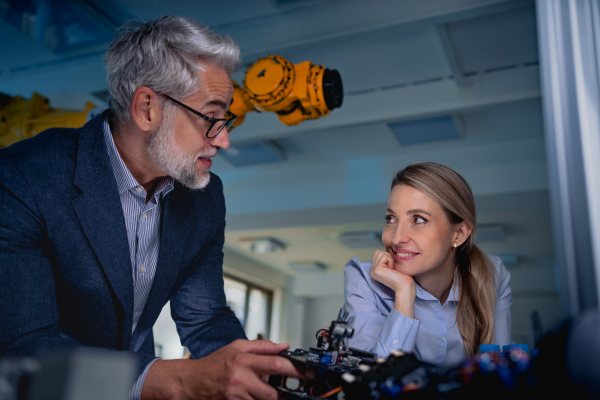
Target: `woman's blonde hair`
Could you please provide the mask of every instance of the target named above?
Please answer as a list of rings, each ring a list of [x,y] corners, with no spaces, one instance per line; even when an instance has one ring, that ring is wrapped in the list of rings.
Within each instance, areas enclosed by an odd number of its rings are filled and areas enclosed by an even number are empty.
[[[463,177],[451,169],[439,164],[427,162],[408,165],[404,170],[397,173],[392,183],[391,187],[402,184],[410,186],[429,196],[441,206],[451,223],[455,224],[465,221],[472,229],[471,234],[465,242],[456,248],[456,260],[458,273],[455,277],[458,281],[460,289],[457,317],[458,326],[463,338],[466,354],[470,357],[477,353],[480,344],[493,343],[494,333],[494,314],[496,294],[496,289],[493,268],[487,255],[475,244],[476,222],[475,202],[470,186]]]

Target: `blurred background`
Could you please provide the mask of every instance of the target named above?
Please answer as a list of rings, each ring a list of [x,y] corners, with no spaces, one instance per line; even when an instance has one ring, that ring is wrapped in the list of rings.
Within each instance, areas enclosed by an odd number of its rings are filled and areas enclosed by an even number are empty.
[[[187,15],[234,39],[241,47],[244,65],[232,78],[243,87],[247,72],[257,60],[275,54],[295,65],[307,61],[339,73],[343,89],[340,105],[321,117],[286,126],[275,112],[248,112],[243,123],[230,132],[231,148],[218,154],[212,169],[224,182],[227,216],[224,272],[228,302],[244,325],[249,338],[264,337],[305,349],[316,344],[315,331],[328,327],[343,305],[343,268],[352,256],[368,261],[379,247],[390,183],[396,172],[412,162],[432,161],[452,167],[470,182],[477,202],[477,243],[486,251],[500,255],[512,276],[514,341],[535,346],[539,337],[579,310],[598,304],[597,232],[593,196],[595,166],[586,151],[600,153],[594,141],[586,147],[581,119],[586,109],[580,103],[570,115],[577,125],[571,132],[579,147],[558,145],[557,127],[569,128],[570,118],[557,125],[552,117],[562,104],[551,105],[552,88],[563,87],[562,82],[545,83],[543,72],[554,47],[547,42],[561,22],[554,12],[565,6],[582,18],[598,18],[597,3],[508,0],[235,0],[220,1],[110,0],[0,0],[0,79],[2,130],[17,107],[49,107],[68,121],[107,107],[107,89],[102,57],[118,26],[128,19],[150,20],[166,14]],[[157,354],[170,359],[184,355],[166,307],[155,327]],[[12,130],[13,137],[0,130],[0,146],[21,138],[24,130]],[[570,54],[556,53],[557,59],[572,59]],[[559,152],[570,151],[563,160]],[[564,195],[573,197],[566,205]]]

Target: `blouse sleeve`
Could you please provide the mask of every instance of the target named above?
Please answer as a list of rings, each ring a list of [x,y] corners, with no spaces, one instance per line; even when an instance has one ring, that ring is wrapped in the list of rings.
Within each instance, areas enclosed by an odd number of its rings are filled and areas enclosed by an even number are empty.
[[[380,356],[387,357],[394,350],[400,350],[406,352],[413,352],[419,327],[420,321],[406,317],[385,303],[381,296],[371,284],[368,270],[363,269],[357,259],[353,259],[346,266],[344,270],[345,290],[345,300],[344,307],[348,314],[348,319],[353,319],[354,335],[348,342],[349,346],[362,350],[376,353]]]
[[[491,257],[496,270],[496,278],[497,296],[495,309],[494,332],[494,343],[502,346],[513,343],[511,335],[511,313],[510,308],[512,304],[512,293],[510,283],[510,274],[500,259],[496,257]]]

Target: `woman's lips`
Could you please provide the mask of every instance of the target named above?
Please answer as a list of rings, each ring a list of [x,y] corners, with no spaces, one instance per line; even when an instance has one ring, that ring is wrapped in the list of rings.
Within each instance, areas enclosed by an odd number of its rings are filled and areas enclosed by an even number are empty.
[[[393,258],[397,261],[406,261],[411,260],[418,256],[421,253],[407,251],[405,250],[401,250],[397,251],[394,251]]]

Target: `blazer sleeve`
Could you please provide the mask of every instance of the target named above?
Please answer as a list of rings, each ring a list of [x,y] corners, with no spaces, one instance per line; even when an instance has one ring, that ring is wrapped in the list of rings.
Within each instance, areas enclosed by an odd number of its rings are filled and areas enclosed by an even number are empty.
[[[0,319],[2,327],[0,331],[0,355],[28,355],[58,346],[75,347],[79,343],[61,331],[58,327],[59,318],[53,273],[49,255],[51,250],[47,244],[45,222],[34,200],[33,190],[14,165],[0,155],[0,277]]]
[[[170,301],[172,316],[176,324],[181,343],[188,348],[194,358],[199,358],[209,354],[237,339],[247,339],[239,320],[227,305],[224,291],[223,270],[223,253],[225,222],[225,207],[221,181],[217,176],[213,175],[211,179],[211,184],[215,183],[215,212],[218,221],[213,238],[200,258],[195,262],[199,265],[194,267],[194,271],[179,288]]]
[[[344,269],[345,289],[345,300],[344,307],[348,314],[348,318],[353,319],[354,335],[348,342],[349,346],[359,349],[376,353],[380,356],[387,357],[393,350],[399,350],[409,353],[414,351],[420,321],[406,317],[385,303],[384,294],[372,286],[370,281],[369,272],[357,259],[351,259]]]

